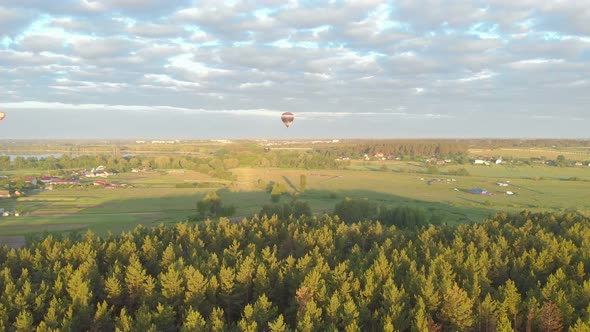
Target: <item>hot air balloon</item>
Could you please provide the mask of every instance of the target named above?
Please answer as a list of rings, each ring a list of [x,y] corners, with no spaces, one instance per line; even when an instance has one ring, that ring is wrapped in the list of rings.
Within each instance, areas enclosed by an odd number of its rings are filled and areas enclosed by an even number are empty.
[[[0,121],[2,121],[5,117],[5,113],[4,112],[0,112]]]
[[[287,128],[290,126],[294,119],[294,117],[293,113],[289,112],[284,112],[281,117],[282,122],[284,123]]]

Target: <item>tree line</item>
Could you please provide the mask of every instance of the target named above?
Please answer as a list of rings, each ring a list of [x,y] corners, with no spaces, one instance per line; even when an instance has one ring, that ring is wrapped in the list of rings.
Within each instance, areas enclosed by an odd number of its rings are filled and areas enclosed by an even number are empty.
[[[0,330],[11,331],[286,331],[563,331],[589,331],[590,321],[590,220],[577,214],[523,213],[513,215],[499,214],[483,222],[456,226],[425,226],[413,231],[370,221],[346,223],[334,216],[290,218],[256,217],[233,223],[226,219],[195,224],[186,223],[148,228],[140,226],[132,231],[102,239],[89,232],[83,235],[72,234],[67,237],[47,235],[20,249],[0,248]]]
[[[410,158],[414,158],[423,156],[456,157],[467,154],[467,145],[458,141],[407,140],[378,140],[376,141],[361,141],[352,143],[344,143],[320,147],[315,150],[322,154],[337,157],[362,158],[365,154],[373,158],[376,154],[383,154],[383,157]]]

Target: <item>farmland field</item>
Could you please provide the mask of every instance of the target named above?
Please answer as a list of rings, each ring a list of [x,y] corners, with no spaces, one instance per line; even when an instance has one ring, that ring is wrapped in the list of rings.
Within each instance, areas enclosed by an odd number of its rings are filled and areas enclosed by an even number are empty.
[[[257,186],[258,181],[284,183],[289,191],[308,203],[315,214],[330,213],[336,204],[345,197],[366,198],[378,205],[393,206],[404,204],[416,206],[450,224],[481,220],[499,211],[519,211],[525,209],[536,211],[563,211],[573,209],[590,216],[590,203],[582,193],[590,192],[590,171],[585,168],[560,168],[541,165],[529,166],[464,166],[471,176],[452,176],[443,174],[457,166],[441,167],[439,175],[418,173],[422,168],[415,162],[389,162],[387,171],[379,171],[380,162],[365,162],[352,165],[349,170],[311,170],[268,168],[238,168],[231,171],[238,177],[232,182],[216,179],[193,171],[171,170],[141,174],[124,172],[109,181],[129,184],[134,187],[113,189],[89,187],[79,188],[66,188],[37,192],[25,197],[0,200],[0,207],[10,210],[17,205],[25,206],[28,214],[18,217],[5,217],[0,220],[0,235],[7,236],[23,235],[40,232],[58,232],[90,229],[101,236],[131,229],[139,223],[148,226],[184,220],[195,213],[196,202],[207,192],[217,190],[225,203],[236,206],[236,215],[249,216],[259,212],[261,206],[269,202],[269,194]],[[177,184],[202,182],[227,187],[226,189],[210,188],[177,188]],[[473,188],[479,188],[492,192],[492,196],[473,195],[465,192]],[[306,175],[307,183],[305,193],[298,192],[300,175]],[[498,187],[499,181],[510,181],[509,187]],[[505,191],[512,191],[515,195],[507,195]]]
[[[555,159],[557,156],[562,155],[567,159],[586,159],[590,157],[590,147],[576,147],[574,148],[560,149],[538,148],[508,148],[486,149],[470,149],[469,152],[475,155],[501,156],[505,158],[511,157],[526,158],[542,158]]]

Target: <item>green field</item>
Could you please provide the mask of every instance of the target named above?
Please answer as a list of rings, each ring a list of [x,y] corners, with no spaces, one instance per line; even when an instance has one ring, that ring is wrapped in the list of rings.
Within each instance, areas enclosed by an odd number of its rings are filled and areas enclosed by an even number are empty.
[[[124,173],[107,180],[112,182],[129,184],[133,187],[112,189],[94,187],[74,188],[59,188],[31,193],[25,197],[0,200],[0,207],[11,211],[17,206],[25,206],[27,214],[0,218],[0,236],[11,236],[45,232],[83,231],[89,229],[102,236],[131,229],[140,224],[148,226],[185,220],[195,214],[196,202],[209,191],[218,191],[224,203],[236,206],[236,216],[250,216],[259,212],[262,205],[270,202],[270,195],[257,184],[259,180],[285,183],[290,192],[308,203],[315,214],[331,213],[335,204],[347,197],[368,199],[377,205],[392,206],[407,204],[423,208],[427,212],[450,224],[482,220],[498,211],[518,211],[526,209],[536,211],[556,211],[575,210],[590,216],[590,202],[586,197],[590,190],[590,167],[515,166],[499,165],[486,166],[460,165],[439,167],[440,175],[426,174],[426,166],[418,162],[390,161],[386,162],[358,162],[354,162],[347,170],[311,170],[268,168],[239,168],[231,170],[238,178],[233,182],[220,180],[193,171],[183,170],[165,170],[146,173]],[[492,196],[473,195],[465,191],[473,188],[479,188],[492,192]],[[468,170],[470,176],[452,176],[444,174],[461,167]],[[306,192],[299,192],[299,181],[303,173],[307,179]],[[207,184],[212,188],[179,188],[186,184]],[[510,181],[509,187],[497,186],[500,181]],[[383,163],[387,164],[387,170],[380,170]],[[512,191],[515,195],[507,195],[505,191]],[[33,173],[20,170],[19,174]]]
[[[470,149],[469,152],[474,155],[493,156],[500,156],[504,158],[514,157],[515,158],[541,158],[556,159],[558,155],[563,155],[566,159],[575,160],[586,160],[590,159],[590,148],[586,147],[571,147],[567,148],[559,148],[561,149],[553,148],[554,149],[546,148],[508,148],[486,149]]]

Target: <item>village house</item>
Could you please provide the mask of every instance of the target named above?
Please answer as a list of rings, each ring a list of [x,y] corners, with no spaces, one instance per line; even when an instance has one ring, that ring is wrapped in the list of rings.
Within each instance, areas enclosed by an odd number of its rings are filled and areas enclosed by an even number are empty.
[[[90,178],[99,177],[107,177],[113,175],[114,175],[114,173],[107,171],[105,166],[101,165],[95,168],[84,170],[84,177]]]
[[[24,180],[25,183],[28,183],[34,185],[34,186],[37,185],[37,178],[35,177],[25,177]]]
[[[53,180],[57,180],[58,178],[53,177],[49,176],[41,176],[40,181],[46,184],[50,183]]]
[[[10,198],[11,196],[10,192],[7,190],[0,190],[0,198]]]
[[[92,183],[95,186],[101,186],[105,188],[111,188],[109,189],[118,188],[125,188],[129,185],[125,184],[115,183],[111,183],[104,181],[96,181]]]
[[[55,185],[75,185],[79,184],[79,181],[77,180],[67,180],[55,179],[51,181],[50,184]]]
[[[488,166],[491,164],[487,161],[482,159],[476,159],[473,164],[476,165],[483,165]]]

